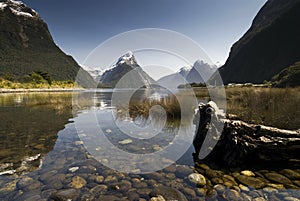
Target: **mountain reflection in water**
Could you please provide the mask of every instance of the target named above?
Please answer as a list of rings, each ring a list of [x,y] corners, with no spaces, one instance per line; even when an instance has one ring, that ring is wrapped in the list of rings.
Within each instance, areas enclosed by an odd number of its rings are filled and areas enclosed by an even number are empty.
[[[53,147],[57,138],[57,132],[63,128],[64,126],[72,116],[71,104],[72,104],[72,93],[43,93],[33,94],[0,94],[0,139],[0,174],[11,174],[15,173],[19,174],[34,170],[39,167],[43,156],[53,149]]]

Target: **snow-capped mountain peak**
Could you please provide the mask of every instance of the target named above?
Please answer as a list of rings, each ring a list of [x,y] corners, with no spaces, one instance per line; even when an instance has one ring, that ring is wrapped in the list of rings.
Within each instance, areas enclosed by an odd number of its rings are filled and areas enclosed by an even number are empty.
[[[180,69],[180,70],[176,72],[185,78],[190,71],[191,71],[192,67],[193,66],[185,66],[181,68]]]
[[[132,52],[130,51],[129,51],[118,59],[118,61],[110,68],[105,70],[102,75],[96,77],[96,80],[100,82],[103,86],[109,87],[130,88],[140,87],[142,86],[148,88],[150,88],[152,84],[153,84],[157,83],[145,72],[143,70],[138,64]]]
[[[12,13],[14,13],[16,15],[28,17],[39,17],[38,13],[34,10],[26,6],[23,2],[19,1],[11,0],[7,0],[0,2],[0,10],[4,10],[8,6]]]
[[[137,63],[133,54],[131,51],[128,51],[127,53],[120,57],[117,63],[118,66],[118,64],[122,64],[126,63],[128,65],[136,65]]]
[[[178,72],[181,72],[186,71],[184,72],[189,71],[193,68],[190,66],[185,66],[181,68],[180,69]]]

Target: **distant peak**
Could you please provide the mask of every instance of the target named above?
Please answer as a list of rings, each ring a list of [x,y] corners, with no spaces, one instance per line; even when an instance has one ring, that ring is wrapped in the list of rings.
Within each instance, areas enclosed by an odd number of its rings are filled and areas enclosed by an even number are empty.
[[[202,60],[199,60],[195,61],[195,62],[193,66],[196,67],[200,67],[201,66],[202,67],[209,68],[213,69],[218,67],[217,66],[212,64],[210,64]]]
[[[202,60],[196,60],[194,64],[194,65],[197,64],[203,65],[204,64],[208,64],[206,63]]]
[[[137,63],[133,54],[131,51],[128,51],[127,53],[120,57],[117,63],[118,64],[122,64],[126,63],[128,65],[137,65]]]
[[[15,14],[15,15],[29,17],[39,17],[38,13],[34,10],[26,6],[23,2],[19,1],[11,0],[3,0],[1,1],[0,2],[0,10],[2,10],[8,6],[11,11],[11,12]]]
[[[180,69],[178,72],[186,72],[191,70],[193,68],[190,66],[185,66],[181,68]]]
[[[129,51],[123,56],[126,57],[133,57],[133,53],[130,51]]]

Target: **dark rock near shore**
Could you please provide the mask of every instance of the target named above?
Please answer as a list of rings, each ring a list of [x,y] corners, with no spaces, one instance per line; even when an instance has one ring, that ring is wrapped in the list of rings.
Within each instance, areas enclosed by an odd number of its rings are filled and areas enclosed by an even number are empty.
[[[108,201],[118,201],[121,199],[113,195],[103,195],[101,196],[100,196],[98,200],[102,200],[105,201],[103,200]]]
[[[58,191],[59,192],[52,194],[54,195],[51,195],[50,199],[57,201],[62,201],[73,200],[73,199],[75,200],[79,195],[79,191],[78,191],[75,189],[65,189]]]
[[[292,183],[289,179],[284,176],[274,172],[270,172],[272,173],[266,173],[265,176],[267,179],[276,183],[288,184],[292,184]]]
[[[191,170],[192,169],[186,166],[180,165],[181,166],[177,166],[176,170],[175,175],[180,178],[184,178],[188,176],[190,174],[194,172]]]
[[[245,185],[253,188],[258,189],[262,188],[266,186],[266,183],[264,182],[260,179],[252,177],[250,177],[242,175],[238,175],[236,178],[239,182]]]
[[[283,175],[284,175],[290,179],[299,180],[300,180],[300,173],[297,172],[293,170],[287,169],[285,169],[279,172]]]
[[[33,179],[27,176],[23,177],[17,184],[17,186],[20,190],[21,189],[25,191],[29,191],[37,189],[41,187],[41,183],[40,182]]]
[[[161,188],[157,188],[153,189],[149,195],[151,197],[156,197],[161,196],[166,200],[174,200],[183,201],[187,201],[186,197],[179,191],[175,189],[167,187],[159,187]]]

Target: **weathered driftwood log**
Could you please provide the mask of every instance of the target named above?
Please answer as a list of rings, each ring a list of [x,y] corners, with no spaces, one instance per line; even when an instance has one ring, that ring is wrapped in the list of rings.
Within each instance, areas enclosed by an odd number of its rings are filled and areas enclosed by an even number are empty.
[[[207,103],[209,104],[199,106],[200,119],[198,129],[194,141],[194,145],[196,152],[193,157],[197,157],[199,155],[200,146],[204,145],[204,139],[207,138],[211,141],[215,140],[214,147],[205,147],[202,149],[209,149],[210,152],[204,160],[210,160],[232,167],[246,165],[246,166],[250,165],[261,166],[273,164],[277,166],[284,165],[282,166],[290,165],[300,167],[300,135],[299,131],[285,130],[267,126],[251,124],[241,121],[225,119],[226,118],[214,118],[220,123],[225,123],[223,128],[218,137],[218,129],[215,128],[215,137],[208,137],[209,129],[214,129],[216,123],[212,123],[212,118],[215,114],[217,110],[212,103]],[[200,154],[201,155],[202,148]]]

